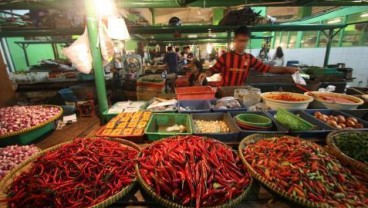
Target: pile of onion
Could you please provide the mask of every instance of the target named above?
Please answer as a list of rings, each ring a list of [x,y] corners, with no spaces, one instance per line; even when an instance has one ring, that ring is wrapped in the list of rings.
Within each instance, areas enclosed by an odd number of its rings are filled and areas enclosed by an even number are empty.
[[[314,117],[326,123],[330,126],[337,129],[353,129],[364,128],[364,125],[359,122],[356,118],[352,117],[348,117],[341,115],[327,115],[322,113],[318,111],[317,110],[314,114]]]
[[[9,133],[18,131],[23,129],[32,127],[49,120],[53,118],[60,113],[60,109],[56,107],[32,106],[14,106],[10,107],[0,108],[0,136]]]
[[[19,146],[17,145],[11,145],[13,146],[9,146],[2,148],[0,148],[0,180],[13,168],[24,161],[31,156],[39,151],[39,150],[36,146],[32,145]]]

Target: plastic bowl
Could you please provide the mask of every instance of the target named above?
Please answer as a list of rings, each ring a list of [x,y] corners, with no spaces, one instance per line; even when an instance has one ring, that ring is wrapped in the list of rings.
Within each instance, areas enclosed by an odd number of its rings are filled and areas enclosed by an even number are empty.
[[[272,127],[272,120],[269,118],[268,117],[255,114],[248,113],[246,114],[240,114],[234,117],[236,118],[237,123],[242,124],[246,126],[255,127],[265,128]]]
[[[313,103],[313,105],[321,106],[321,105],[327,108],[327,109],[338,110],[353,110],[357,109],[360,105],[364,104],[364,101],[362,99],[352,96],[338,93],[326,92],[314,92],[316,91],[312,92],[315,99]],[[331,97],[335,97],[344,98],[352,101],[356,103],[343,103],[331,101],[328,101],[324,100],[318,96],[322,96],[325,95]],[[309,95],[309,92],[306,92],[305,95]]]
[[[313,97],[306,95],[296,93],[284,92],[269,92],[265,93],[262,93],[261,96],[265,104],[273,110],[277,110],[281,108],[289,110],[303,110],[307,109],[309,104],[313,101]],[[293,97],[303,99],[303,101],[292,101],[280,100],[272,99],[272,96],[283,95],[286,94]]]

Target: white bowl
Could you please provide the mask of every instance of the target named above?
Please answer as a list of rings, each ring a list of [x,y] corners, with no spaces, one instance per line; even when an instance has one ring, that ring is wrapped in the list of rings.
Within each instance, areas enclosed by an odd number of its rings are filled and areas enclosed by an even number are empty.
[[[363,100],[354,96],[352,96],[344,94],[328,92],[320,92],[312,91],[313,95],[311,95],[315,98],[313,104],[313,105],[318,106],[323,106],[327,108],[327,109],[338,110],[353,110],[357,109],[360,105],[364,104]],[[325,95],[331,97],[339,97],[347,99],[352,101],[356,103],[344,103],[329,101],[324,100],[318,96],[322,96]],[[309,92],[306,92],[305,95],[309,95]]]
[[[303,110],[307,109],[309,104],[313,101],[313,98],[310,96],[297,93],[283,92],[268,92],[266,93],[262,93],[261,96],[265,104],[273,110],[277,110],[277,109],[281,108],[289,110]],[[287,94],[292,96],[295,97],[305,99],[302,101],[290,101],[276,100],[269,97],[271,96],[278,95],[282,95],[280,94]]]

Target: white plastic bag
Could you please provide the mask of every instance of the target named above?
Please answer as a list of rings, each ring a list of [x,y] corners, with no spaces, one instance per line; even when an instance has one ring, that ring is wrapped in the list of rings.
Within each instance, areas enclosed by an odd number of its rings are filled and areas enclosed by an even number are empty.
[[[88,74],[91,72],[92,66],[92,56],[91,54],[87,28],[82,35],[70,46],[68,47],[63,49],[63,53],[73,64],[77,70],[83,73]]]
[[[112,39],[109,36],[107,29],[103,23],[101,22],[100,21],[99,28],[99,32],[101,53],[104,63],[103,63],[105,67],[113,58],[114,56],[114,43]]]

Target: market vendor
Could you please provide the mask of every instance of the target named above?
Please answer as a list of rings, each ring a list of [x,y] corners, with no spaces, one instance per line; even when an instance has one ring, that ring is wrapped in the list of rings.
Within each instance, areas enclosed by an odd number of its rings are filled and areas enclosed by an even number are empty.
[[[236,86],[243,85],[248,75],[250,69],[254,69],[260,72],[267,73],[288,74],[292,74],[299,70],[293,67],[282,67],[270,66],[265,64],[260,60],[256,58],[252,55],[244,52],[249,41],[251,36],[250,30],[246,26],[242,26],[237,28],[234,32],[235,33],[234,40],[234,51],[228,52],[223,54],[218,60],[215,65],[206,72],[206,76],[211,76],[216,73],[221,73],[223,81],[223,86]]]

